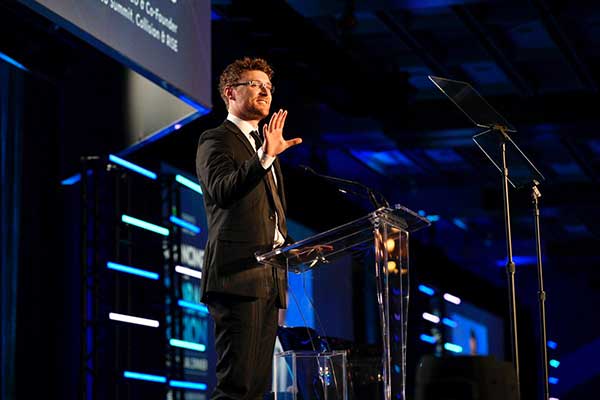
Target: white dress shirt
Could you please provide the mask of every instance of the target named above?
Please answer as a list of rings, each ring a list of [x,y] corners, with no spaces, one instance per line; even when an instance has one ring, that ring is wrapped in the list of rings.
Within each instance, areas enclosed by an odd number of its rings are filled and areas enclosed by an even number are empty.
[[[241,119],[234,115],[229,113],[226,119],[235,124],[242,132],[253,148],[256,149],[256,144],[254,139],[251,134],[252,131],[256,131],[260,133],[258,127],[253,125],[247,121]],[[275,157],[265,154],[262,147],[256,150],[262,167],[266,170],[270,168],[275,160]],[[275,212],[276,224],[274,239],[274,248],[282,245],[286,241],[279,229],[279,224],[277,212]],[[271,171],[275,184],[277,185],[277,178],[273,167]]]

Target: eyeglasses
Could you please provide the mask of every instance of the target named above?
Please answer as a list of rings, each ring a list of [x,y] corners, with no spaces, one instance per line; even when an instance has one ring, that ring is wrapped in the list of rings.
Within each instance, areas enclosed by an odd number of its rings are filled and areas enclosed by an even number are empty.
[[[248,86],[253,88],[257,88],[264,89],[270,92],[271,94],[275,92],[275,88],[271,83],[267,83],[257,80],[250,80],[250,81],[234,83],[234,84],[230,85],[234,87],[237,86]]]

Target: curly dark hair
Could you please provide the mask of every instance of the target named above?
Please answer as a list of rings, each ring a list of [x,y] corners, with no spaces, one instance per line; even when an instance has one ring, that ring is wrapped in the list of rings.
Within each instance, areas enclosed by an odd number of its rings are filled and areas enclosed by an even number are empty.
[[[252,71],[257,70],[266,73],[270,80],[274,73],[272,68],[267,61],[261,58],[256,58],[244,57],[244,58],[236,60],[229,64],[220,75],[219,84],[219,92],[227,108],[228,104],[225,94],[225,88],[239,81],[241,74],[246,71]]]

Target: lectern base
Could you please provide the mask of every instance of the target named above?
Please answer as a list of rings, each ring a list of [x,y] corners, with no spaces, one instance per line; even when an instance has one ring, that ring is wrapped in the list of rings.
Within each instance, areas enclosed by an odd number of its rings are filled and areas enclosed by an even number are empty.
[[[274,400],[348,400],[346,358],[346,351],[336,351],[321,353],[306,351],[287,351],[275,354],[273,384]]]

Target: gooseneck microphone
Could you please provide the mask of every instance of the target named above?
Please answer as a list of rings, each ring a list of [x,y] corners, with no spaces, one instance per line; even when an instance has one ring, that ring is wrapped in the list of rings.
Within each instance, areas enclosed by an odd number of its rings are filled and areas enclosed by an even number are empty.
[[[318,173],[310,167],[303,165],[298,165],[302,170],[306,172],[321,178],[327,180],[334,182],[341,183],[348,185],[357,187],[365,191],[367,197],[376,209],[383,207],[389,207],[389,203],[382,194],[365,185],[360,182],[331,176]],[[338,190],[345,192],[345,191],[338,187]],[[358,194],[354,192],[350,193]]]

